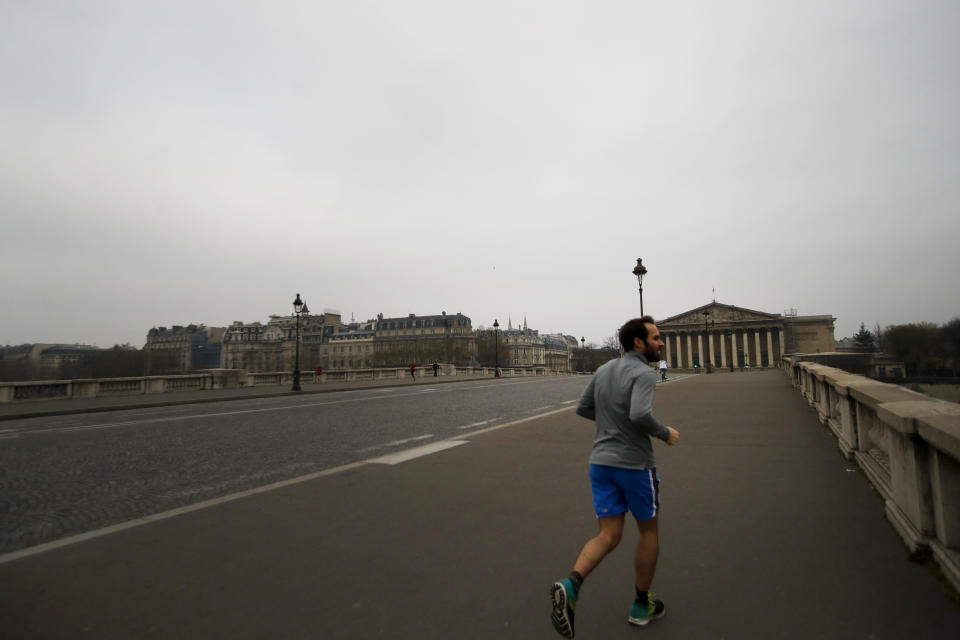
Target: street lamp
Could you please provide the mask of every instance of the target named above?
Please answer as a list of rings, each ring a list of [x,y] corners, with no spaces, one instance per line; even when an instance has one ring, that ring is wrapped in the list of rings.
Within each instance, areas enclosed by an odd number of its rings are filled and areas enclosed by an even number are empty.
[[[300,378],[299,346],[300,344],[300,317],[305,305],[298,292],[293,303],[296,316],[296,333],[295,360],[293,376],[293,384],[292,391],[301,391]]]
[[[499,357],[498,348],[499,340],[498,336],[499,324],[496,318],[494,322],[495,336],[495,356],[496,360],[495,369],[495,377],[500,377],[499,364]]]
[[[586,371],[585,345],[585,338],[582,336],[580,340],[581,342],[581,363],[582,371]]]
[[[640,299],[641,309],[641,316],[644,316],[643,305],[643,296],[642,298],[643,291],[642,284],[643,276],[647,273],[647,269],[642,264],[642,259],[637,257],[637,263],[632,272],[638,279]]]
[[[706,373],[712,373],[712,363],[709,359],[709,355],[710,337],[708,325],[715,325],[715,322],[711,320],[707,321],[710,315],[710,310],[705,310],[703,311],[705,326],[705,351],[703,359],[706,363]]]

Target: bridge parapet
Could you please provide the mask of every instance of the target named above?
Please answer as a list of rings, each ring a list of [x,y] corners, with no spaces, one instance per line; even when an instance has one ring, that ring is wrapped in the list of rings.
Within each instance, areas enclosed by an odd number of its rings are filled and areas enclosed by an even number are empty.
[[[913,553],[932,553],[954,586],[960,590],[960,404],[933,398],[897,385],[885,383],[816,363],[802,361],[802,356],[784,357],[783,367],[810,405],[816,409],[820,420],[836,435],[843,456],[856,462],[883,498],[887,517]]]
[[[256,373],[233,369],[216,369],[185,375],[154,376],[123,378],[0,382],[0,403],[6,403],[35,400],[105,397],[129,395],[158,394],[186,391],[286,385],[292,385],[293,373],[289,371]],[[301,380],[318,383],[375,380],[406,379],[410,375],[408,367],[395,368],[345,369],[324,370],[318,377],[314,371],[301,371]],[[437,373],[441,376],[495,377],[496,370],[492,367],[461,367],[450,364],[441,364]],[[500,368],[500,375],[506,377],[541,376],[563,376],[571,374],[538,366],[525,368]],[[426,365],[415,368],[415,377],[420,378],[433,377],[432,366]]]

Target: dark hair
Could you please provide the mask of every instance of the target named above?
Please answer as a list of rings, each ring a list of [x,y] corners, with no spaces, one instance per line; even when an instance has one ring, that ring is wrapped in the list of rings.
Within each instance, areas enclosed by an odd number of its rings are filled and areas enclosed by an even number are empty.
[[[639,318],[635,318],[628,321],[619,329],[618,334],[619,340],[624,352],[629,352],[634,350],[634,338],[639,338],[646,343],[648,332],[646,324],[655,324],[654,319],[649,315]]]

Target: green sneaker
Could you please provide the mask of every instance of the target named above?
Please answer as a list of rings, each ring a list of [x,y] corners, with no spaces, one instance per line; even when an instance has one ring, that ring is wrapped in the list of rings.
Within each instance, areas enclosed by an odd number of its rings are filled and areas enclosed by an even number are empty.
[[[552,605],[551,622],[558,633],[567,638],[574,638],[574,621],[577,599],[577,595],[570,580],[566,578],[553,584],[551,588],[551,597]]]
[[[645,605],[634,602],[631,607],[630,614],[628,620],[629,623],[637,626],[645,626],[652,620],[658,619],[664,616],[665,612],[665,607],[662,601],[651,597]]]

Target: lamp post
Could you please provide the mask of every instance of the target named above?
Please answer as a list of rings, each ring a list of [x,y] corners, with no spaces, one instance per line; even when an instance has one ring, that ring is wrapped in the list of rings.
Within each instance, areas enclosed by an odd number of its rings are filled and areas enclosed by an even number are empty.
[[[581,335],[581,363],[582,371],[586,371],[585,345],[585,338]]]
[[[715,324],[715,322],[711,320],[707,321],[710,315],[710,310],[705,310],[703,311],[705,326],[705,347],[704,349],[705,353],[703,358],[706,363],[706,373],[712,373],[712,363],[709,359],[709,349],[710,343],[709,324]]]
[[[296,332],[295,361],[293,375],[293,384],[292,391],[301,391],[300,378],[299,346],[300,344],[300,315],[305,305],[298,292],[293,303],[296,317]]]
[[[495,336],[495,357],[496,361],[495,368],[495,377],[500,377],[499,364],[499,356],[498,349],[499,339],[498,335],[499,327],[500,326],[496,318],[494,322]]]
[[[642,284],[643,276],[647,273],[647,269],[642,264],[642,258],[637,258],[637,263],[632,272],[638,279],[640,299],[641,309],[641,316],[644,316],[643,303],[643,296],[642,298],[643,291]]]

